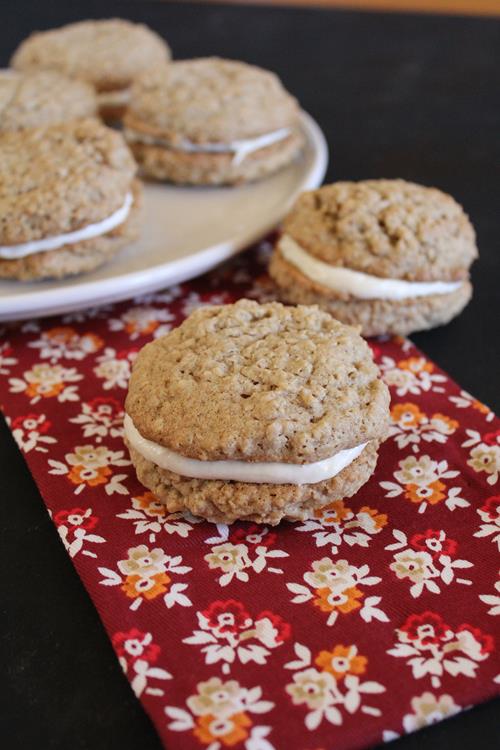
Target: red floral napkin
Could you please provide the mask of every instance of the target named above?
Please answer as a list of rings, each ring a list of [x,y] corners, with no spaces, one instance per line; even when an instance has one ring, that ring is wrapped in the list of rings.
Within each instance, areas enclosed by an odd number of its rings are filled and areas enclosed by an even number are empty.
[[[4,414],[36,480],[58,532],[102,618],[131,687],[151,717],[166,748],[262,750],[365,747],[424,726],[497,694],[500,669],[493,636],[500,615],[499,548],[500,542],[500,498],[497,487],[500,464],[500,423],[490,410],[456,385],[406,339],[373,342],[374,353],[392,393],[392,428],[373,477],[355,497],[331,503],[306,522],[271,528],[243,523],[227,527],[169,513],[137,481],[122,441],[123,403],[132,362],[139,348],[153,337],[162,335],[200,304],[229,302],[241,296],[266,297],[266,278],[253,252],[197,281],[128,302],[10,328],[0,349],[1,396]]]

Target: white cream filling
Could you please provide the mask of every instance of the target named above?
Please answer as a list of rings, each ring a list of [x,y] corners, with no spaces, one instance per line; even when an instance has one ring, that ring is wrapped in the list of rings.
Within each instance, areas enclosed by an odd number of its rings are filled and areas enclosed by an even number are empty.
[[[285,234],[280,238],[278,246],[284,258],[298,269],[304,275],[313,281],[340,293],[346,293],[360,299],[374,299],[397,300],[433,295],[447,294],[455,291],[461,287],[464,282],[412,282],[396,279],[382,278],[345,268],[330,265],[312,256],[289,236]]]
[[[124,222],[128,215],[133,202],[133,197],[131,193],[128,193],[122,206],[110,216],[99,222],[88,225],[84,228],[63,234],[10,246],[0,246],[0,258],[7,259],[19,259],[35,253],[42,252],[59,248],[65,245],[72,244],[105,234]]]
[[[149,135],[126,127],[124,132],[127,139],[131,142],[139,142],[151,145],[158,145],[174,150],[197,153],[234,153],[233,164],[239,164],[251,153],[266,147],[286,138],[291,132],[289,128],[282,128],[255,138],[236,140],[226,143],[195,143],[186,139],[174,144],[165,139]]]
[[[331,457],[323,460],[306,464],[295,464],[276,462],[251,462],[236,460],[205,461],[187,458],[143,437],[136,428],[130,416],[126,414],[124,418],[124,431],[129,444],[147,460],[164,469],[186,477],[201,479],[277,484],[291,484],[295,485],[314,484],[334,477],[351,463],[361,454],[367,442],[350,449],[343,450]]]
[[[125,106],[130,102],[131,92],[130,88],[121,89],[112,91],[104,91],[96,93],[99,106]]]

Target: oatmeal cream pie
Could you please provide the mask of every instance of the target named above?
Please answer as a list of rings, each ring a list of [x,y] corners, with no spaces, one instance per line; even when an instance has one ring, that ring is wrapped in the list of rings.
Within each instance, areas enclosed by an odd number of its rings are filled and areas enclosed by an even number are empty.
[[[72,275],[98,267],[137,236],[135,216],[140,194],[138,182],[134,181],[136,164],[121,134],[90,118],[66,124],[0,134],[0,278],[31,280]]]
[[[56,70],[74,78],[82,79],[95,86],[102,115],[109,119],[121,117],[128,103],[131,84],[134,78],[149,68],[170,60],[170,50],[162,38],[146,26],[117,18],[102,20],[86,20],[43,32],[35,32],[22,42],[11,59],[11,66],[21,71],[47,69]]]
[[[97,102],[94,88],[85,82],[71,79],[55,71],[38,71],[23,73],[4,68],[0,73],[0,132],[20,130],[53,124],[67,122],[72,120],[95,116],[97,112]]]
[[[130,105],[125,116],[125,134],[145,174],[156,179],[189,184],[231,184],[255,180],[278,170],[291,162],[301,150],[304,140],[299,121],[300,112],[297,102],[284,88],[274,73],[240,62],[215,58],[204,58],[174,62],[168,66],[161,66],[144,74],[133,85]]]
[[[361,326],[363,335],[407,334],[447,323],[462,310],[471,298],[472,288],[469,278],[469,268],[478,254],[473,227],[460,205],[450,196],[438,190],[399,180],[380,180],[338,182],[303,194],[284,221],[283,230],[272,257],[269,271],[278,288],[281,300],[292,303],[316,304],[344,323]]]
[[[207,307],[194,311],[180,327],[142,348],[134,364],[126,403],[125,437],[139,479],[172,512],[187,511],[215,522],[230,523],[238,519],[276,524],[282,519],[305,519],[318,507],[356,493],[374,471],[379,443],[385,438],[388,424],[389,393],[372,359],[370,349],[354,328],[345,326],[314,306],[285,307],[279,303],[259,304],[246,299],[231,305]]]

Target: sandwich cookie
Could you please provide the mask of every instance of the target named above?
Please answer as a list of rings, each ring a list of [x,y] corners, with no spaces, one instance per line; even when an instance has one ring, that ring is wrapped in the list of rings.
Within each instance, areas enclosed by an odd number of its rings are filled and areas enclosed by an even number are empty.
[[[115,119],[122,116],[129,101],[131,83],[135,77],[152,66],[162,64],[170,59],[170,50],[162,38],[146,26],[121,19],[82,21],[51,30],[34,33],[21,43],[11,59],[12,67],[22,71],[45,69],[57,70],[71,77],[85,80],[94,86],[97,92],[101,115],[107,119]]]
[[[180,327],[144,347],[135,361],[126,401],[125,438],[139,479],[172,512],[187,511],[214,522],[230,523],[238,519],[276,524],[282,519],[305,519],[318,507],[354,494],[368,479],[375,468],[379,443],[387,435],[389,394],[372,359],[370,349],[355,329],[343,325],[315,306],[286,307],[278,303],[261,304],[244,299],[232,305],[208,307],[194,311]]]
[[[77,119],[95,116],[97,112],[97,102],[94,88],[83,81],[74,80],[54,71],[38,71],[22,73],[10,69],[0,70],[0,132],[20,130],[65,122]]]
[[[120,133],[110,129],[93,119],[66,124],[0,134],[0,212],[2,219],[0,230],[0,278],[31,280],[72,275],[97,268],[137,236],[136,217],[140,194],[139,182],[134,180],[136,165],[130,152]]]
[[[399,180],[371,180],[360,182],[339,182],[303,194],[284,221],[282,234],[272,256],[269,271],[278,288],[281,300],[293,303],[317,304],[342,322],[361,326],[363,335],[396,334],[403,335],[444,324],[460,313],[471,298],[472,288],[469,278],[469,268],[478,254],[473,227],[460,205],[450,196],[438,190]]]
[[[300,112],[297,102],[284,88],[275,74],[244,63],[216,58],[203,58],[177,62],[151,70],[136,80],[132,88],[131,101],[124,120],[125,134],[144,173],[152,178],[187,184],[231,184],[255,180],[278,170],[291,162],[301,150],[304,140],[299,121]]]

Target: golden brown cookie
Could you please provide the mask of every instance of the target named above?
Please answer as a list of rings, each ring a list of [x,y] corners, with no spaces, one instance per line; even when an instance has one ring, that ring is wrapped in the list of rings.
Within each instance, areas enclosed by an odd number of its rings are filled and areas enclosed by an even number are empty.
[[[303,135],[300,128],[298,104],[273,73],[244,63],[216,58],[203,58],[176,62],[150,70],[137,79],[132,89],[131,100],[125,119],[125,134],[144,173],[152,177],[179,183],[202,184],[230,184],[258,179],[290,163],[303,147]]]
[[[61,125],[0,134],[0,277],[26,280],[65,276],[93,269],[101,264],[135,236],[134,217],[139,202],[140,186],[134,179],[136,165],[121,135],[92,119]]]
[[[469,266],[478,255],[473,228],[462,208],[452,197],[438,190],[399,180],[371,180],[357,183],[340,182],[303,194],[284,221],[283,230],[272,257],[269,271],[277,286],[280,298],[291,303],[317,304],[345,323],[361,326],[363,335],[403,334],[444,324],[460,312],[470,299],[472,290],[469,280]]]
[[[371,356],[370,349],[354,329],[341,324],[316,307],[285,307],[277,302],[263,305],[244,299],[236,304],[196,310],[181,326],[142,349],[134,365],[126,403],[126,437],[139,478],[172,511],[187,510],[214,521],[232,522],[240,517],[275,524],[282,518],[305,518],[317,507],[356,492],[374,470],[379,442],[386,436],[389,396]]]
[[[54,71],[40,71],[23,73],[8,69],[0,71],[0,132],[19,130],[66,122],[77,119],[95,116],[97,112],[97,102],[94,88],[83,81],[76,81]]]
[[[21,71],[47,69],[59,71],[70,77],[82,79],[93,85],[98,93],[99,105],[103,116],[123,114],[129,98],[129,89],[134,78],[149,68],[170,60],[170,49],[162,38],[146,26],[117,18],[102,20],[86,20],[43,32],[35,32],[21,43],[11,59],[12,67]]]

